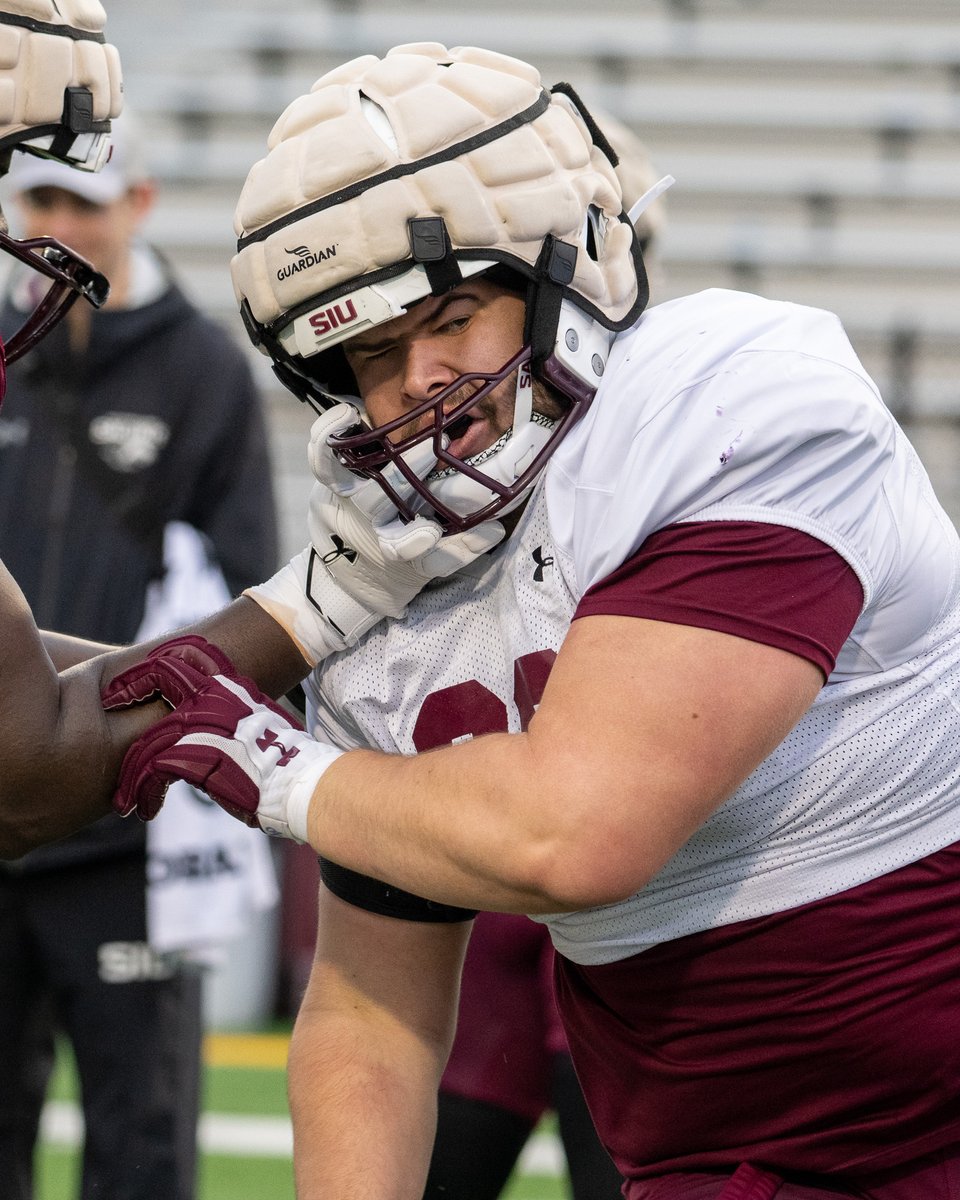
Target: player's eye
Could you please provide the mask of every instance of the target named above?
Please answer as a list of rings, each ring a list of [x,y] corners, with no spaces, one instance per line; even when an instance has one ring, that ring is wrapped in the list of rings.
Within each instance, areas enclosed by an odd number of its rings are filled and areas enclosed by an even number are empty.
[[[472,317],[472,313],[461,313],[454,315],[449,314],[440,322],[435,331],[444,334],[457,334],[466,329],[469,324]]]

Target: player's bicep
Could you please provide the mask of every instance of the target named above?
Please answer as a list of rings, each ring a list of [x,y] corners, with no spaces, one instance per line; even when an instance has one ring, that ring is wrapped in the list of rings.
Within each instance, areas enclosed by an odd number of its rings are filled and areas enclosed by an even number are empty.
[[[607,860],[590,868],[608,873],[613,894],[625,895],[651,877],[790,732],[824,684],[822,671],[807,659],[772,646],[704,628],[620,616],[594,616],[575,621],[556,660],[530,733],[540,761],[554,774],[567,802],[560,818],[581,829],[582,858],[589,855],[591,846],[603,847]],[[591,838],[583,842],[582,829],[592,829]]]

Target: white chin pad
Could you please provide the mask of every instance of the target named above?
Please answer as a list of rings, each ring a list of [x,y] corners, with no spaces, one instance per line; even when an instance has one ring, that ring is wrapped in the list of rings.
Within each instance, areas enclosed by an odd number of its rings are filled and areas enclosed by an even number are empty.
[[[529,466],[550,438],[556,422],[534,412],[531,419],[517,430],[510,430],[492,447],[468,460],[493,481],[505,486],[511,486]],[[468,516],[497,497],[498,493],[454,468],[447,468],[432,475],[429,481],[430,491],[436,498],[458,515]]]

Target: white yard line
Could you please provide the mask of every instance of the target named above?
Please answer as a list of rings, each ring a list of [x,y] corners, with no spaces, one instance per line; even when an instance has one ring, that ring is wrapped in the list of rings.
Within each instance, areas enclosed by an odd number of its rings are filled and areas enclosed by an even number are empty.
[[[292,1131],[287,1117],[207,1113],[200,1117],[199,1138],[201,1150],[207,1153],[241,1157],[290,1158],[292,1154]],[[46,1144],[67,1147],[78,1146],[82,1137],[83,1123],[78,1106],[70,1102],[52,1101],[45,1104],[41,1125],[41,1138]],[[519,1169],[522,1174],[557,1176],[564,1170],[563,1152],[558,1138],[553,1133],[539,1132],[528,1141],[520,1160]]]

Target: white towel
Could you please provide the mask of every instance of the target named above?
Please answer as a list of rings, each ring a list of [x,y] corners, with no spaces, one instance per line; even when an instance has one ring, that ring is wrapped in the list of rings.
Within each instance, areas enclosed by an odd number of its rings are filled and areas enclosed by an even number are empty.
[[[196,960],[213,963],[221,946],[246,934],[253,916],[277,904],[279,893],[268,837],[257,830],[249,829],[185,782],[171,784],[162,810],[147,826],[147,927],[149,944],[160,953],[178,952]],[[150,587],[138,641],[178,629],[225,605],[231,598],[220,570],[210,559],[204,539],[190,526],[179,522],[166,525],[164,540],[165,577]]]
[[[147,924],[149,944],[159,953],[181,952],[196,960],[215,961],[221,946],[248,933],[252,916],[275,905],[279,894],[267,836],[244,825],[186,783],[171,785],[162,811],[149,825],[147,845]]]

